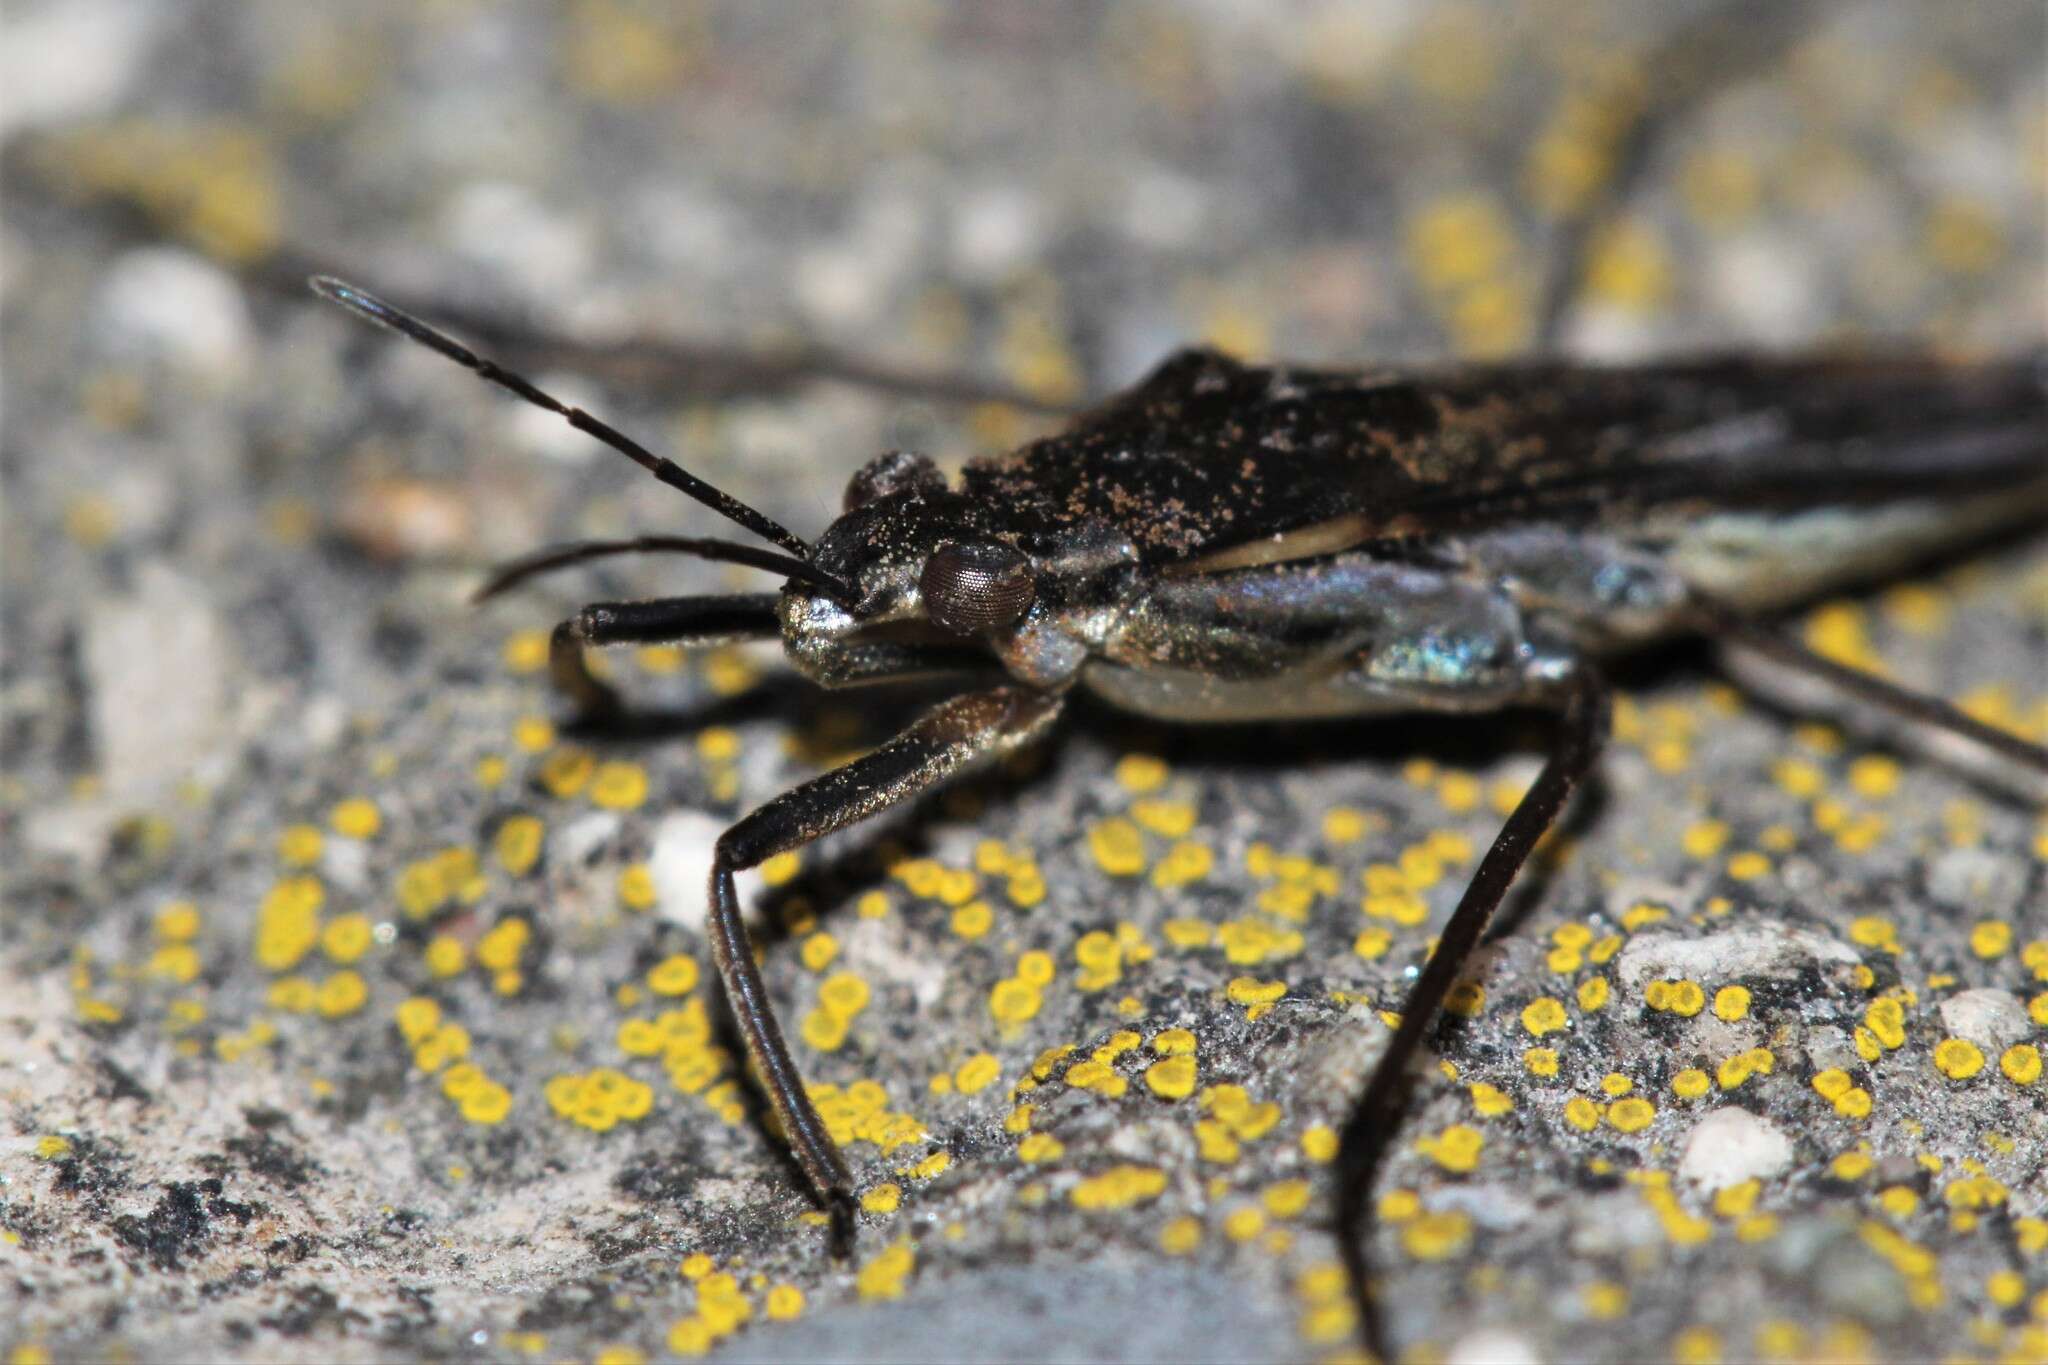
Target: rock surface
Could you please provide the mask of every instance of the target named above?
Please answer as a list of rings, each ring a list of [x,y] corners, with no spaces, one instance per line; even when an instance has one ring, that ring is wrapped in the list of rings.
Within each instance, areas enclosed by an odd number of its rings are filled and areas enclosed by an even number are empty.
[[[343,272],[422,309],[807,534],[830,519],[845,477],[876,450],[928,449],[948,465],[1048,429],[993,388],[1066,404],[1116,388],[1189,339],[1318,361],[1421,362],[1521,348],[1557,209],[1601,163],[1599,91],[1682,7],[1298,6],[461,6],[339,6],[8,5],[0,60],[79,65],[7,105],[0,290],[8,410],[0,444],[0,1359],[472,1360],[1317,1358],[1345,1353],[1352,1328],[1325,1219],[1333,1138],[1429,945],[1542,742],[1512,717],[1238,732],[1169,731],[1086,707],[1018,765],[767,868],[747,889],[771,992],[861,1182],[859,1256],[836,1264],[731,1052],[700,923],[709,842],[745,810],[892,732],[929,694],[818,695],[754,652],[618,651],[606,663],[642,719],[626,733],[576,733],[545,684],[546,630],[584,600],[765,589],[759,575],[677,560],[616,560],[468,606],[486,564],[549,540],[718,530],[712,518],[562,426],[305,297],[306,269]],[[1386,1176],[1372,1252],[1401,1351],[1426,1360],[2048,1356],[2048,1079],[2048,836],[2037,807],[1922,750],[1748,700],[1684,646],[1623,665],[1614,744],[1437,1046]],[[2044,13],[2038,6],[1838,6],[1666,130],[1566,332],[1579,355],[1921,336],[1967,352],[2040,344]],[[2038,536],[1809,613],[1807,637],[2038,737],[2048,728],[2048,571]],[[1690,1155],[1729,1124],[1780,1137],[1729,1163]],[[792,381],[788,358],[867,375],[881,384]],[[974,398],[915,380],[967,374]]]

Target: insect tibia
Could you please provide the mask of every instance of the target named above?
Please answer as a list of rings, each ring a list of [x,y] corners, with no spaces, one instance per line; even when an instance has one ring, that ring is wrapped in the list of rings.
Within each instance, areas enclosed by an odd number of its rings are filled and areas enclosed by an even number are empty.
[[[1749,690],[1780,698],[1798,711],[1837,710],[1850,727],[1907,747],[1928,749],[1968,767],[1977,775],[2028,799],[2048,799],[2048,748],[1974,718],[1941,698],[1918,692],[1814,653],[1769,624],[1750,620],[1722,606],[1701,606],[1703,628],[1729,646],[1730,666]],[[1949,743],[1928,742],[1936,737]]]

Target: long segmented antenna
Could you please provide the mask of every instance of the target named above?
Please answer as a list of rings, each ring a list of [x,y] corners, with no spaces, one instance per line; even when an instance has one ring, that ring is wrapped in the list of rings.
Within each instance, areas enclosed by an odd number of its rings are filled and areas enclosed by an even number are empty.
[[[481,602],[502,593],[533,576],[594,559],[636,553],[677,553],[712,561],[734,563],[776,572],[808,582],[834,596],[842,596],[846,585],[807,562],[766,549],[724,540],[650,535],[621,540],[571,542],[549,546],[496,566],[491,576],[472,596],[472,602]]]
[[[692,474],[670,460],[657,455],[580,408],[564,404],[520,376],[475,353],[433,327],[365,291],[333,277],[318,274],[307,281],[316,294],[367,319],[401,333],[536,406],[559,415],[571,425],[630,458],[661,480],[756,534],[781,546],[807,565],[812,551],[807,542],[760,512]],[[853,597],[851,589],[815,569],[809,577],[834,582],[843,597]]]

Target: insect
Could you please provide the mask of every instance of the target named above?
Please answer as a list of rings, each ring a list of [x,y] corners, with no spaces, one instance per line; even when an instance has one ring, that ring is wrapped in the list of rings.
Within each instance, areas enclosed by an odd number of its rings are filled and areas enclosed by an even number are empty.
[[[847,485],[843,514],[813,543],[362,289],[316,276],[314,291],[558,415],[777,548],[706,538],[656,536],[555,546],[500,567],[480,597],[569,565],[627,553],[677,553],[780,573],[780,592],[591,604],[554,629],[552,681],[589,715],[617,711],[619,698],[585,666],[585,648],[630,643],[701,645],[779,637],[794,667],[828,688],[955,671],[987,680],[938,706],[878,749],[775,798],[733,825],[716,844],[707,922],[720,977],[784,1133],[844,1247],[853,1235],[853,1178],[806,1095],[755,964],[733,874],[898,804],[1045,734],[1076,687],[1131,712],[1178,722],[1327,719],[1409,711],[1474,712],[1533,705],[1556,717],[1548,760],[1485,854],[1400,1010],[1400,1022],[1341,1134],[1334,1224],[1369,1337],[1375,1333],[1364,1251],[1368,1194],[1399,1123],[1413,1061],[1505,891],[1600,754],[1609,716],[1602,660],[1655,639],[1695,631],[1739,640],[1905,716],[1967,735],[2021,763],[2048,772],[2048,753],[1945,706],[1815,657],[1757,622],[1768,610],[2048,514],[2048,373],[2038,359],[1954,367],[1927,360],[1715,360],[1609,369],[1542,363],[1411,373],[1246,365],[1214,351],[1186,350],[1061,433],[999,458],[971,461],[955,486],[925,457],[896,451],[871,460]]]

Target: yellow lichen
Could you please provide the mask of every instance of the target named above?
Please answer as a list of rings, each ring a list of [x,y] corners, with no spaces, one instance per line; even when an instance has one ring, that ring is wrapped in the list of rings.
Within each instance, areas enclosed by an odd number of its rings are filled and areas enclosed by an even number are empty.
[[[1439,1134],[1418,1140],[1415,1145],[1417,1151],[1432,1158],[1442,1169],[1461,1174],[1468,1173],[1475,1169],[1484,1146],[1484,1137],[1476,1130],[1464,1124],[1448,1126]]]
[[[1552,997],[1539,997],[1524,1008],[1521,1013],[1521,1022],[1525,1030],[1533,1036],[1540,1037],[1567,1027],[1568,1020],[1563,1004]]]
[[[546,1083],[543,1093],[551,1109],[562,1117],[597,1132],[607,1132],[621,1120],[636,1121],[651,1111],[653,1095],[650,1087],[612,1068],[598,1068],[586,1074],[569,1073],[553,1077]]]
[[[494,839],[495,856],[502,867],[514,876],[523,876],[537,864],[543,847],[544,827],[540,819],[527,815],[516,815],[506,819],[500,826]]]
[[[1037,986],[1017,976],[999,981],[989,991],[989,1012],[1001,1023],[1022,1023],[1037,1013],[1041,998]]]
[[[565,745],[549,753],[540,766],[538,775],[544,788],[557,799],[567,800],[581,793],[589,783],[596,769],[596,760],[588,751]]]
[[[1283,998],[1287,990],[1283,981],[1264,981],[1254,978],[1241,976],[1231,980],[1226,987],[1226,995],[1234,1003],[1250,1006],[1269,1005]]]
[[[952,1077],[955,1087],[962,1093],[975,1093],[994,1083],[1000,1077],[1000,1066],[994,1055],[984,1052],[971,1057],[957,1068]]]
[[[621,904],[630,911],[643,912],[653,908],[657,900],[657,889],[651,870],[645,863],[634,863],[620,870],[616,883],[616,893]]]
[[[1240,1207],[1227,1214],[1223,1221],[1224,1234],[1236,1242],[1249,1242],[1265,1230],[1266,1220],[1263,1211],[1253,1207]]]
[[[367,917],[361,914],[349,914],[337,918],[326,925],[321,936],[321,949],[333,961],[343,964],[353,963],[365,954],[373,942],[373,928]]]
[[[915,1266],[915,1255],[909,1242],[896,1242],[860,1268],[856,1278],[857,1291],[863,1300],[891,1300],[902,1297],[908,1279]]]
[[[319,1013],[328,1018],[340,1017],[356,1012],[366,1003],[368,996],[367,984],[359,974],[352,970],[343,970],[327,978],[315,991],[314,1003]]]
[[[483,967],[495,974],[515,970],[531,934],[530,926],[525,919],[513,916],[502,920],[480,938],[475,947],[475,959]]]
[[[1127,819],[1114,817],[1093,826],[1088,836],[1090,851],[1100,869],[1113,876],[1133,876],[1145,871],[1145,858],[1142,837],[1136,825]]]
[[[423,951],[423,960],[430,974],[438,978],[448,978],[459,974],[467,965],[467,951],[460,940],[450,935],[442,934],[431,938]]]
[[[1864,1023],[1876,1040],[1886,1049],[1896,1049],[1905,1042],[1905,1016],[1903,1004],[1896,998],[1887,996],[1871,1002],[1864,1013]]]
[[[1166,1057],[1152,1064],[1143,1075],[1147,1086],[1155,1095],[1168,1100],[1184,1099],[1194,1091],[1197,1079],[1197,1063],[1193,1055],[1181,1054]]]
[[[1609,1107],[1605,1117],[1610,1126],[1624,1133],[1636,1133],[1648,1127],[1654,1121],[1656,1110],[1649,1100],[1636,1096],[1631,1096],[1618,1100]]]
[[[289,868],[307,868],[319,863],[323,847],[323,837],[318,827],[308,824],[295,824],[285,828],[279,835],[276,842],[276,850],[280,863]]]
[[[153,925],[156,935],[167,942],[186,943],[197,938],[202,923],[198,907],[191,902],[179,900],[166,903],[157,913]]]
[[[1140,754],[1130,754],[1119,760],[1113,772],[1119,785],[1133,794],[1143,795],[1157,791],[1165,785],[1169,772],[1166,764],[1155,756]]]
[[[1959,1038],[1946,1038],[1935,1046],[1933,1060],[1936,1068],[1951,1079],[1964,1080],[1974,1077],[1983,1069],[1985,1059],[1981,1050],[1972,1042]]]
[[[1468,1088],[1476,1113],[1482,1117],[1497,1117],[1513,1111],[1514,1105],[1512,1098],[1498,1088],[1483,1082],[1477,1082]]]
[[[695,958],[685,954],[672,954],[654,965],[646,974],[647,988],[656,995],[668,997],[684,995],[695,989],[700,979],[700,970]]]
[[[259,911],[255,952],[258,963],[270,971],[285,971],[298,963],[318,942],[320,930],[319,912],[325,901],[324,889],[317,880],[303,875],[280,879],[265,896]]]
[[[1444,1259],[1461,1251],[1470,1239],[1471,1227],[1470,1215],[1457,1211],[1422,1214],[1406,1222],[1401,1231],[1401,1245],[1413,1259],[1428,1261]]]
[[[1126,1208],[1156,1198],[1165,1191],[1168,1182],[1165,1173],[1155,1168],[1123,1164],[1081,1181],[1072,1189],[1070,1199],[1076,1208],[1094,1211]]]
[[[1601,1106],[1583,1097],[1575,1096],[1567,1102],[1563,1115],[1567,1123],[1583,1132],[1589,1132],[1599,1124],[1604,1112]]]
[[[635,810],[645,802],[649,785],[645,770],[639,764],[626,761],[614,760],[599,764],[591,779],[589,791],[592,802],[602,808],[614,810]]]
[[[1684,1099],[1698,1099],[1708,1094],[1712,1087],[1712,1079],[1702,1070],[1695,1068],[1687,1068],[1677,1073],[1672,1079],[1672,1089],[1675,1094]]]
[[[1050,1134],[1034,1131],[1026,1134],[1018,1144],[1017,1153],[1020,1159],[1028,1163],[1037,1164],[1055,1160],[1064,1154],[1064,1145]]]

